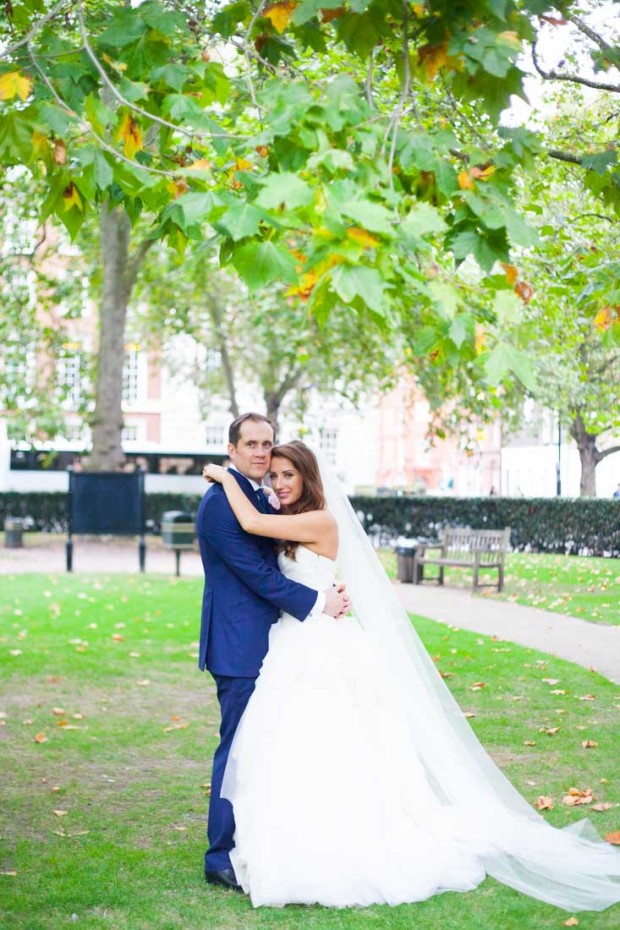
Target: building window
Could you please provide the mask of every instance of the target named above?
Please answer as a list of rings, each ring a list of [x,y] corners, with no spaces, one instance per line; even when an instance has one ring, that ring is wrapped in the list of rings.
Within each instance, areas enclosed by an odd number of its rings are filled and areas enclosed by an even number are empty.
[[[140,373],[140,344],[132,343],[125,346],[126,351],[123,372],[123,395],[122,399],[125,404],[134,404],[138,399],[139,395]]]
[[[69,407],[76,410],[80,406],[82,399],[81,370],[81,358],[79,354],[67,355],[59,359],[58,372],[58,382],[60,387]]]
[[[138,427],[135,425],[131,426],[125,426],[122,431],[121,438],[123,442],[134,442],[138,440]]]
[[[320,431],[319,448],[329,463],[333,465],[336,464],[337,452],[337,445],[338,429],[324,429]]]
[[[226,435],[224,426],[207,426],[205,429],[205,443],[209,446],[215,446],[221,448],[225,443]]]

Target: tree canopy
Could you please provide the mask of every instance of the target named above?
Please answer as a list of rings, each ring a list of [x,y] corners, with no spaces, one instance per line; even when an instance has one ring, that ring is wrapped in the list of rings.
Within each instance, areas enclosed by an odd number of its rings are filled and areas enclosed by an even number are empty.
[[[183,0],[148,0],[136,6],[105,0],[28,0],[6,3],[0,30],[0,168],[27,169],[42,187],[41,216],[56,218],[75,237],[90,215],[121,216],[148,227],[137,256],[147,253],[145,241],[164,239],[182,256],[189,242],[208,243],[223,266],[233,267],[253,294],[276,285],[321,325],[346,307],[360,326],[403,330],[412,356],[445,388],[452,373],[494,388],[508,376],[534,386],[523,333],[505,326],[506,315],[529,302],[532,287],[514,263],[514,249],[531,250],[539,235],[517,206],[522,173],[551,162],[573,165],[582,183],[610,211],[620,211],[620,174],[615,133],[607,139],[556,135],[502,124],[501,115],[514,95],[523,96],[529,58],[543,80],[584,84],[597,92],[614,94],[620,56],[612,37],[586,23],[575,0],[559,0],[551,11],[543,0],[300,0],[240,0],[217,7]],[[572,29],[583,43],[563,64],[549,64],[537,38],[541,29]],[[610,304],[610,334],[618,338],[618,302]]]

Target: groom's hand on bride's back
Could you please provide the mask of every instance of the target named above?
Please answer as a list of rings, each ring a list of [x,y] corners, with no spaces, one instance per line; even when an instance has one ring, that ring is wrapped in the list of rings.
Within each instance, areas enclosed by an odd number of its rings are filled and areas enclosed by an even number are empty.
[[[324,611],[327,614],[335,618],[344,617],[351,607],[351,601],[346,592],[346,585],[342,583],[333,586],[325,592],[326,600]]]

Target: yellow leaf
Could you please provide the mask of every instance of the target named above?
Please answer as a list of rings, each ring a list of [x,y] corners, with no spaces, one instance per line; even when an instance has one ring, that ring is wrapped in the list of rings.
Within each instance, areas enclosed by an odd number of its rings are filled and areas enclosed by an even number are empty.
[[[212,163],[205,158],[201,158],[188,166],[188,170],[197,171],[209,171],[212,167]]]
[[[81,211],[83,208],[81,199],[77,187],[72,181],[65,189],[63,192],[64,206],[65,211],[70,210],[74,205]]]
[[[167,186],[168,189],[172,194],[175,199],[187,192],[190,189],[184,179],[178,179],[180,180],[171,181]]]
[[[477,324],[475,334],[475,349],[477,355],[481,354],[484,350],[486,346],[487,335],[485,331],[481,325]]]
[[[245,170],[252,171],[254,170],[254,166],[252,162],[246,159],[242,158],[237,158],[235,164],[234,171]]]
[[[616,845],[620,845],[620,831],[615,831],[609,833],[605,835],[605,840],[609,843]]]
[[[448,59],[447,48],[448,48],[447,41],[438,45],[427,44],[421,47],[418,52],[418,58],[420,63],[426,72],[428,79],[432,81],[440,69],[447,63]]]
[[[492,176],[495,171],[494,165],[487,165],[485,166],[473,166],[470,170],[471,177],[476,179],[485,180]]]
[[[23,75],[20,72],[14,71],[0,75],[0,100],[10,100],[17,96],[23,101],[27,99],[32,89],[33,83],[32,79]]]
[[[372,248],[379,245],[379,240],[374,237],[365,230],[365,229],[357,227],[352,227],[347,230],[347,236],[355,242],[365,248]]]
[[[118,139],[123,142],[124,154],[129,158],[133,158],[138,151],[142,150],[143,146],[142,134],[137,122],[129,113],[125,113],[117,134]]]
[[[594,319],[594,325],[598,332],[603,332],[610,328],[613,321],[612,306],[606,306],[598,311]]]
[[[414,3],[412,7],[414,13],[416,17],[420,18],[425,15],[426,11],[424,4],[420,3]]]
[[[263,14],[265,18],[269,19],[278,32],[282,33],[290,21],[293,13],[298,4],[289,0],[285,2],[276,3],[266,7]]]
[[[473,190],[475,186],[472,177],[468,171],[461,171],[458,175],[458,183],[461,190],[469,189]]]
[[[517,279],[518,275],[518,269],[514,266],[507,263],[501,263],[505,273],[506,280],[509,285],[514,285]]]
[[[43,743],[48,741],[48,740],[47,736],[43,733],[42,732],[36,734],[33,739],[36,743]]]

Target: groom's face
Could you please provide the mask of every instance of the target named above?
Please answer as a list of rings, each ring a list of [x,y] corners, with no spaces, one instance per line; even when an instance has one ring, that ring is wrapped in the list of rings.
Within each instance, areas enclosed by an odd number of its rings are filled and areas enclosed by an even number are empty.
[[[237,445],[228,444],[228,452],[231,462],[240,473],[258,482],[262,481],[269,468],[274,438],[273,430],[269,424],[263,421],[255,421],[248,420],[242,423],[240,435]]]

